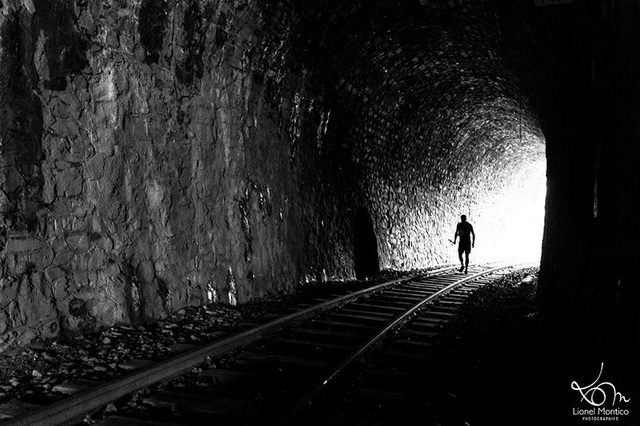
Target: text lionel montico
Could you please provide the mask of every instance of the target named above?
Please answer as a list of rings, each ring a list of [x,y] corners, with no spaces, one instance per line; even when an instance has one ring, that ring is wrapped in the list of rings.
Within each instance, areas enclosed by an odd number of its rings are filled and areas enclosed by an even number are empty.
[[[580,402],[586,402],[591,406],[587,408],[579,408],[573,407],[572,414],[575,416],[582,416],[582,420],[589,421],[618,421],[620,417],[629,416],[629,409],[622,407],[615,407],[619,404],[625,404],[630,402],[630,398],[625,397],[622,393],[618,391],[613,383],[603,381],[599,383],[605,363],[601,363],[600,372],[594,382],[586,386],[580,386],[575,380],[571,384],[571,388],[579,393],[582,396]]]

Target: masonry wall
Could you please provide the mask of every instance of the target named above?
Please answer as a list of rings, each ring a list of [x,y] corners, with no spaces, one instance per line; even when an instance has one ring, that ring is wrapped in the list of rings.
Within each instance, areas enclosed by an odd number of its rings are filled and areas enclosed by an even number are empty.
[[[55,337],[62,332],[87,331],[116,323],[154,320],[185,306],[217,301],[234,304],[291,288],[301,280],[352,276],[352,218],[335,207],[348,208],[354,195],[348,184],[337,185],[331,159],[320,154],[328,123],[329,108],[323,100],[321,86],[310,82],[314,72],[289,57],[287,32],[296,18],[252,1],[107,1],[2,1],[0,17],[0,349],[37,338]]]
[[[152,321],[182,307],[214,301],[235,304],[287,290],[304,281],[363,277],[383,268],[408,269],[457,262],[456,249],[449,243],[461,213],[468,216],[479,237],[471,261],[493,259],[510,252],[522,218],[512,196],[532,175],[526,166],[543,161],[544,145],[531,92],[523,89],[523,77],[503,53],[527,45],[510,37],[522,28],[507,30],[507,22],[522,22],[509,12],[501,16],[490,0],[411,2],[392,0],[325,0],[314,2],[255,0],[11,0],[0,5],[0,348],[66,332],[88,331],[120,322]]]

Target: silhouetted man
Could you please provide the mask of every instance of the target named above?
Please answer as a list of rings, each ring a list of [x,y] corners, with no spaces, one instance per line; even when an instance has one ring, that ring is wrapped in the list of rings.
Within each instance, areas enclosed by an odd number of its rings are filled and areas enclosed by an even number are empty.
[[[458,248],[459,259],[461,263],[460,272],[464,271],[466,273],[468,272],[469,256],[471,249],[475,244],[475,234],[472,225],[466,221],[466,216],[461,214],[461,222],[457,224],[456,230],[453,242],[454,246],[458,236],[460,240]],[[465,255],[465,261],[463,261],[463,252]],[[471,236],[473,236],[473,241],[471,240]]]

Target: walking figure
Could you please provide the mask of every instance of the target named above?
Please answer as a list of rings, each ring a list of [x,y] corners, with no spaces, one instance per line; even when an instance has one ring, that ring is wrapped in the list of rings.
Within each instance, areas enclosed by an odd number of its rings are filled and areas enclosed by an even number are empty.
[[[465,274],[468,272],[469,256],[471,249],[475,244],[475,234],[472,226],[466,219],[466,215],[461,215],[461,222],[457,224],[456,230],[453,242],[454,246],[458,237],[459,237],[458,253],[461,266],[459,270],[461,273],[464,269]],[[465,259],[463,262],[463,252],[465,255]],[[471,240],[471,236],[473,236],[473,240]]]

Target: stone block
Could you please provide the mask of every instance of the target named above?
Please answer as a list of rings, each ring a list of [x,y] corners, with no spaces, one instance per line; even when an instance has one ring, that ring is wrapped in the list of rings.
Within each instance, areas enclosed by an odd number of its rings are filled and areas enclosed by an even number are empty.
[[[13,278],[0,278],[0,290],[2,291],[3,301],[2,305],[0,307],[6,307],[10,303],[17,298],[18,291],[19,285],[19,281],[12,277]]]
[[[45,249],[41,250],[28,254],[28,261],[34,269],[39,270],[43,270],[52,264],[55,255],[53,251],[48,247]]]
[[[146,55],[144,46],[140,45],[142,44],[137,44],[134,49],[134,55],[137,61],[141,63],[144,61]]]
[[[56,192],[59,197],[74,197],[79,195],[82,193],[83,185],[83,181],[82,176],[78,169],[74,167],[69,169],[68,169],[61,172],[56,175]]]
[[[61,265],[66,265],[70,263],[71,263],[75,256],[75,254],[72,250],[66,249],[65,249],[56,253],[54,260],[54,264]]]
[[[156,284],[145,283],[140,286],[140,295],[143,302],[142,305],[142,314],[144,319],[149,320],[159,319],[166,316],[166,312],[163,301],[159,294],[158,289]]]
[[[18,287],[18,298],[23,301],[30,301],[29,297],[32,292],[33,287],[30,279],[30,275],[28,273],[24,273],[21,278]],[[30,317],[26,316],[27,320]]]
[[[14,342],[18,347],[27,345],[35,339],[37,338],[37,334],[35,329],[31,328],[22,328],[19,334],[16,335]]]
[[[37,238],[30,237],[21,237],[20,238],[10,237],[7,240],[5,248],[5,253],[10,254],[22,254],[35,252],[44,249],[48,247],[48,244],[44,241]]]
[[[127,92],[129,88],[129,80],[130,70],[128,67],[124,68],[123,67],[119,67],[114,70],[114,82],[116,89],[119,94],[122,94]],[[121,35],[121,41],[124,37],[126,39],[131,37]]]
[[[89,236],[85,233],[75,233],[77,234],[67,235],[66,238],[66,242],[69,247],[73,250],[87,250],[89,247]]]
[[[94,102],[109,102],[115,100],[116,96],[116,92],[112,76],[112,70],[106,70],[101,76],[97,77],[90,82],[90,88],[91,96]]]
[[[55,119],[49,127],[53,134],[60,136],[65,136],[69,135],[71,136],[79,134],[79,130],[78,121],[71,119],[67,120],[63,119]]]
[[[93,211],[94,207],[92,204],[80,201],[80,202],[74,201],[70,207],[72,215],[77,219],[82,219],[87,218],[87,215]]]
[[[57,169],[57,172],[61,171],[66,170],[72,167],[72,164],[68,162],[65,160],[55,160],[55,169]]]
[[[144,140],[148,140],[149,137],[148,132],[148,122],[141,117],[136,118],[132,118],[128,124],[132,138],[136,141]]]
[[[6,213],[15,210],[15,202],[10,199],[2,189],[0,189],[0,213]]]
[[[36,10],[33,0],[22,0],[21,2],[22,4],[28,12],[29,14],[33,14],[37,11]]]
[[[92,252],[88,251],[75,251],[76,255],[74,261],[74,267],[79,271],[83,271],[90,275],[91,271],[90,266],[93,254]],[[89,280],[89,278],[86,279]]]
[[[85,167],[85,173],[88,180],[99,180],[103,176],[104,172],[106,155],[99,152],[86,162]]]
[[[115,223],[124,221],[126,217],[126,208],[121,203],[114,200],[114,201],[104,207],[104,212],[107,218]]]
[[[106,235],[103,235],[98,242],[98,244],[104,251],[109,252],[114,249],[114,244],[113,239]]]
[[[92,250],[88,260],[88,268],[93,271],[103,268],[107,266],[107,255],[103,251],[97,250]]]
[[[118,107],[116,103],[111,101],[104,101],[96,104],[94,113],[96,122],[106,126],[110,129],[115,125],[117,120],[118,114]]]
[[[95,275],[92,279],[92,281],[97,288],[105,288],[109,285],[110,286],[114,285],[111,279],[111,275],[104,269],[96,271]],[[119,290],[123,290],[122,289],[118,287]]]
[[[45,339],[51,339],[55,338],[59,336],[60,329],[59,322],[59,318],[55,317],[57,318],[53,319],[48,323],[43,325],[39,329],[40,338]]]
[[[51,166],[43,165],[42,169],[43,177],[42,197],[42,201],[46,204],[52,204],[56,198],[55,189],[55,176],[52,170]]]
[[[96,133],[96,137],[91,140],[93,144],[97,153],[102,153],[106,155],[106,156],[110,156],[114,154],[114,146],[116,139],[116,132],[114,128],[109,124],[98,127]]]
[[[45,272],[45,277],[52,283],[61,278],[64,278],[66,275],[64,271],[58,266],[54,265],[51,266],[45,269],[44,274]]]
[[[80,28],[84,29],[87,33],[92,34],[96,33],[97,27],[95,23],[88,11],[83,11],[80,15],[78,22]]]
[[[96,214],[92,214],[88,219],[90,220],[90,229],[93,234],[99,234],[103,233],[103,225],[99,216]],[[98,208],[96,207],[95,206],[96,213],[97,213]]]
[[[65,329],[70,331],[71,332],[78,331],[80,328],[82,324],[82,320],[80,318],[70,315],[69,316],[65,316],[63,320],[64,327]]]
[[[131,36],[127,34],[122,34],[121,32],[119,39],[119,40],[121,51],[127,54],[132,55],[135,53],[134,50],[135,49],[134,45],[134,41],[135,39]]]
[[[4,190],[10,193],[15,191],[21,188],[25,185],[25,181],[21,174],[15,168],[11,167],[3,170],[5,175],[4,178],[4,185],[3,183]]]
[[[87,142],[78,137],[71,139],[69,153],[63,158],[67,161],[71,163],[78,163],[82,162],[86,159],[88,151],[87,148]]]
[[[59,306],[59,302],[65,300],[69,295],[69,279],[65,276],[61,276],[51,282],[51,288],[53,292],[55,299]]]
[[[55,254],[56,253],[69,249],[68,248],[63,234],[59,233],[56,233],[55,235],[48,239],[49,246]]]
[[[8,315],[4,312],[5,311],[0,310],[0,335],[1,335],[9,328],[10,324]]]
[[[155,268],[154,263],[150,260],[144,260],[139,263],[137,269],[137,273],[138,277],[142,282],[151,283],[155,277]]]
[[[120,264],[114,262],[107,265],[106,273],[111,277],[115,277],[120,276],[120,275],[122,271]]]
[[[74,271],[72,280],[76,287],[77,288],[83,288],[88,286],[90,282],[88,272],[84,271]]]
[[[69,141],[64,137],[46,137],[45,141],[48,151],[50,154],[49,160],[54,161],[63,157],[68,150],[70,146]]]
[[[106,41],[107,47],[111,48],[112,49],[118,49],[120,46],[118,35],[115,31],[109,31],[107,32]]]
[[[52,112],[58,121],[59,120],[69,121],[72,120],[74,121],[78,119],[80,115],[80,107],[78,103],[74,99],[72,103],[69,104],[61,102],[58,102],[55,106]]]

